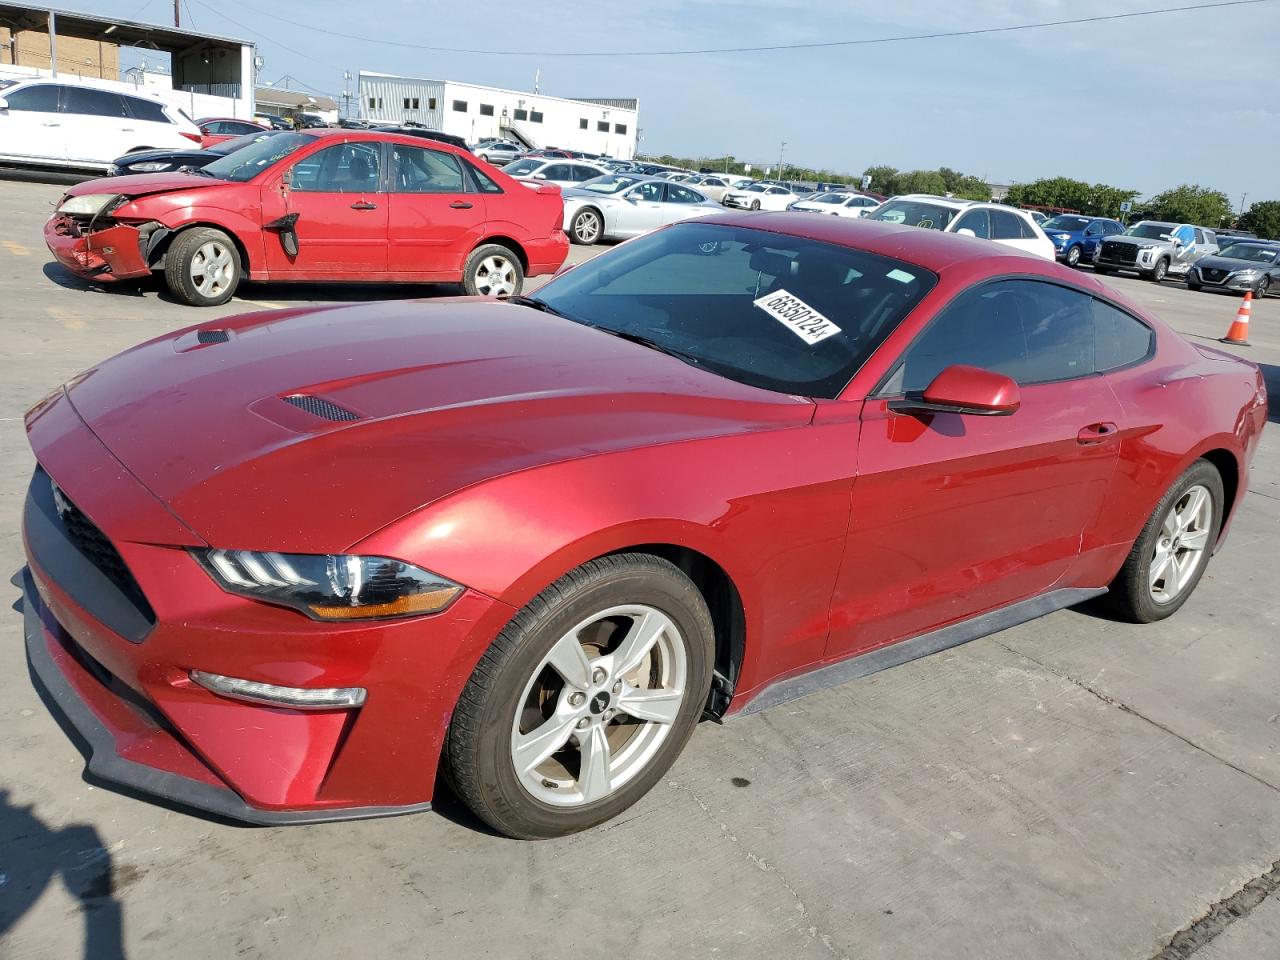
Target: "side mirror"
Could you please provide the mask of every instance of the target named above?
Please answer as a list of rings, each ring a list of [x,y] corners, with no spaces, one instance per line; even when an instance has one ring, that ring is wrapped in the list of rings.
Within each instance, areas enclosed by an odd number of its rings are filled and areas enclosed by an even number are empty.
[[[967,228],[961,228],[956,231],[955,230],[956,234],[975,238],[977,237],[976,232],[971,229]]]
[[[1007,416],[1017,411],[1020,405],[1020,393],[1017,383],[1005,375],[967,365],[953,365],[940,372],[920,395],[906,397],[889,401],[889,410],[914,414],[948,413],[987,416]]]
[[[532,179],[543,180],[548,179],[545,173],[540,172],[533,174]]]

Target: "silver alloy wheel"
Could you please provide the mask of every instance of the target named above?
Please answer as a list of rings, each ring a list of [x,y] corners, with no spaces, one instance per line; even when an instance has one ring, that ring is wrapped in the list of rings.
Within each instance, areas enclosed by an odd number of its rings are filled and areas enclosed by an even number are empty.
[[[585,619],[563,635],[533,671],[517,706],[511,733],[511,761],[521,787],[535,799],[552,806],[571,807],[597,802],[611,795],[641,772],[657,753],[679,715],[687,684],[688,663],[684,640],[672,619],[652,606],[635,604],[608,608]]]
[[[214,298],[222,294],[234,281],[234,264],[231,252],[225,243],[217,240],[210,240],[200,246],[191,258],[189,273],[192,283],[201,296],[208,298]]]
[[[511,259],[500,255],[492,255],[482,260],[477,269],[475,280],[476,291],[484,296],[502,296],[514,294],[516,287],[515,270]]]
[[[1207,488],[1200,484],[1189,488],[1170,508],[1162,523],[1149,567],[1149,588],[1152,599],[1159,604],[1169,603],[1178,597],[1191,581],[1206,549],[1213,520],[1213,500]]]
[[[584,211],[575,218],[574,229],[577,237],[583,244],[592,245],[598,240],[600,231],[600,222],[598,217],[590,211]]]
[[[1070,267],[1075,267],[1079,264],[1081,257],[1080,248],[1077,246],[1072,246],[1068,251],[1066,259],[1066,264]]]

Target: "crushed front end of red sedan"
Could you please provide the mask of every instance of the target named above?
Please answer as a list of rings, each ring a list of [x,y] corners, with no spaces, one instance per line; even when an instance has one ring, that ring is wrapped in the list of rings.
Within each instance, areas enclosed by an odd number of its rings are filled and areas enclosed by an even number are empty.
[[[526,277],[556,272],[567,256],[568,242],[562,230],[563,206],[558,187],[547,185],[531,190],[462,149],[415,138],[376,132],[316,130],[286,133],[260,140],[196,170],[95,179],[70,188],[45,226],[45,242],[59,263],[80,277],[105,283],[162,273],[171,292],[186,304],[205,306],[225,303],[243,280],[461,283],[470,295],[518,295]]]
[[[33,673],[88,743],[91,773],[140,793],[235,820],[282,824],[426,810],[442,769],[462,799],[494,828],[516,837],[550,837],[600,824],[635,802],[665,773],[702,717],[730,719],[1106,594],[1120,617],[1157,622],[1187,603],[1243,496],[1268,405],[1259,369],[1222,351],[1191,344],[1093,278],[974,239],[832,217],[738,214],[679,224],[632,241],[555,279],[534,297],[371,304],[257,313],[189,328],[138,346],[79,375],[30,411],[26,429],[38,462],[25,509],[27,650]]]

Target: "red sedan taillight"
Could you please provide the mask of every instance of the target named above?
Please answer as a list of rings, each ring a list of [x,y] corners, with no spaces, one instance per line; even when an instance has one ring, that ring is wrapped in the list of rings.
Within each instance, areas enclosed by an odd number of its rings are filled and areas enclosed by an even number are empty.
[[[200,144],[202,140],[202,134],[198,132],[194,133],[184,131],[180,131],[181,135],[197,144]]]

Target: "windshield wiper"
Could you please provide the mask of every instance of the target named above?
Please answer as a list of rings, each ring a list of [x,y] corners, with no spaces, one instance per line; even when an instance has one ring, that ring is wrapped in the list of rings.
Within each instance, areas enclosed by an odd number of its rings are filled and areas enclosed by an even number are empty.
[[[666,345],[640,334],[615,330],[599,326],[589,325],[601,332],[648,348],[667,355],[674,357],[694,366],[703,366],[703,361],[699,357]]]
[[[211,178],[217,178],[212,174],[200,167],[189,166],[185,166],[180,168],[179,172],[186,173],[192,175],[198,175]]]
[[[515,295],[504,298],[506,302],[529,307],[565,319],[573,320],[575,318],[570,317],[544,301],[531,297],[520,295]]]

